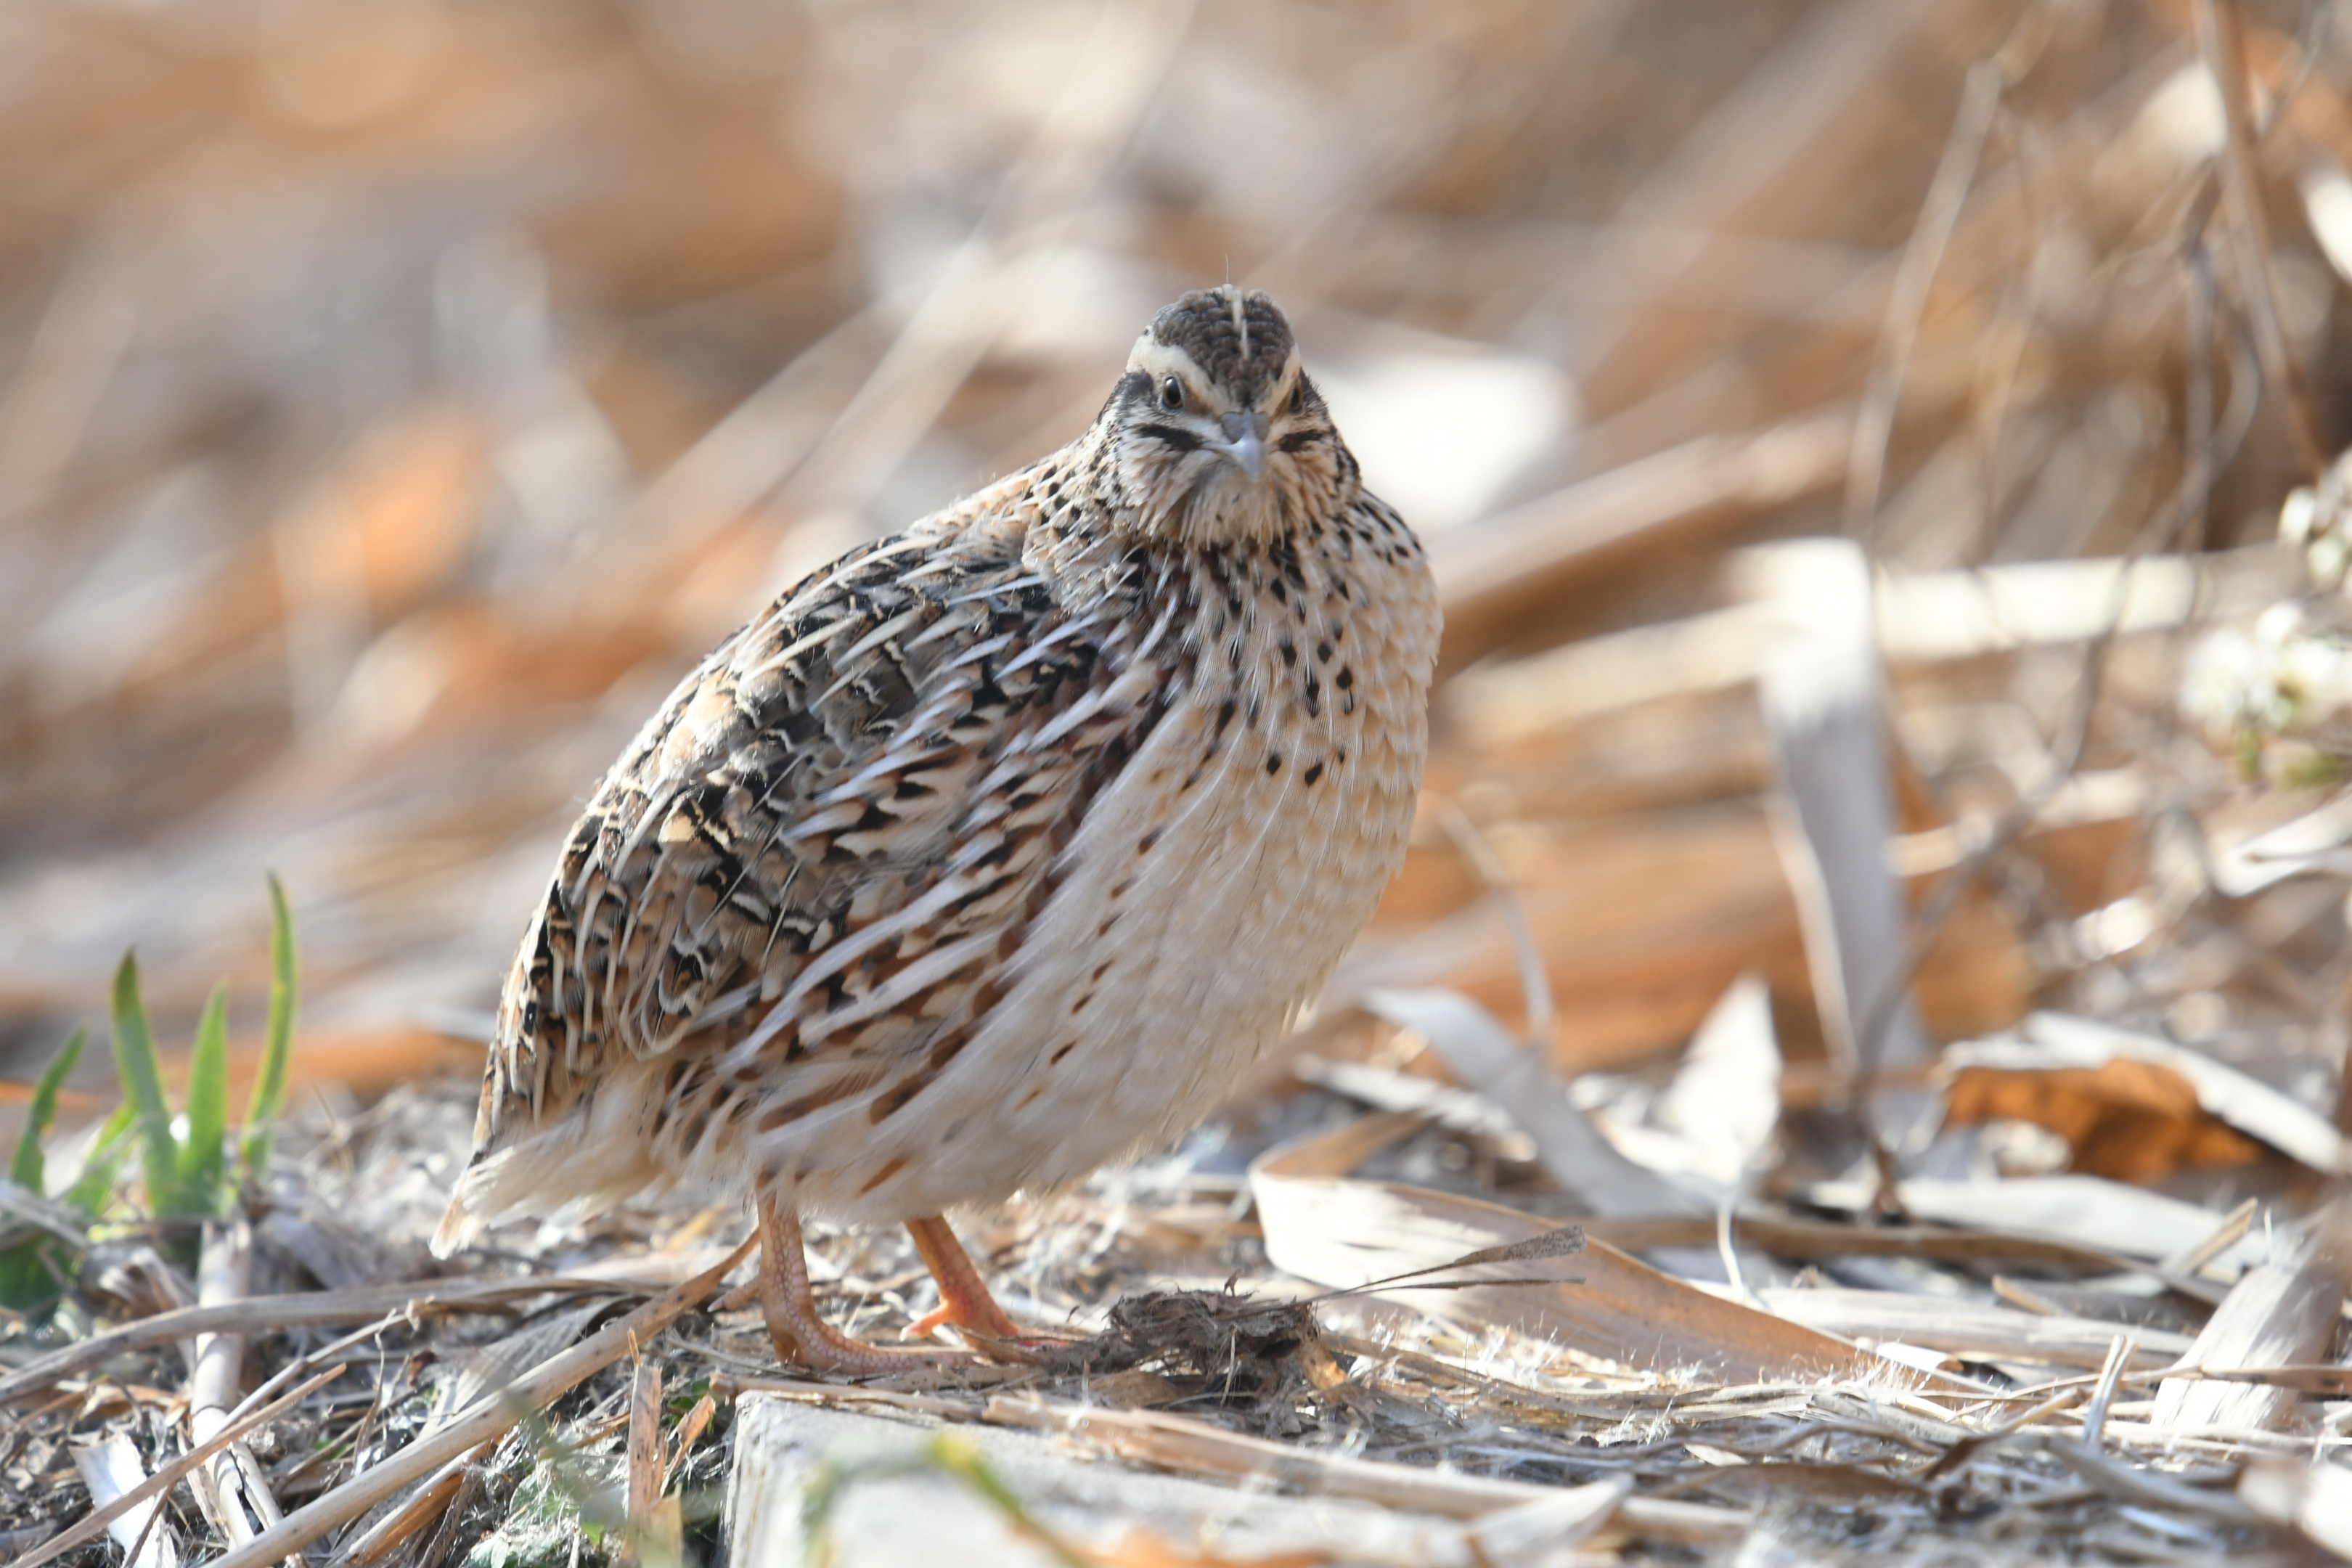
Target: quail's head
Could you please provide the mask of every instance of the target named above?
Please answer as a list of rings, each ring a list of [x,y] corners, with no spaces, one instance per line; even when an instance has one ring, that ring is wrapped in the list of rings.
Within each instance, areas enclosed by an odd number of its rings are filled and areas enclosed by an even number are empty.
[[[1287,320],[1268,294],[1225,286],[1185,295],[1160,311],[1137,341],[1122,378],[1100,416],[1114,454],[1126,523],[1150,535],[1193,546],[1268,540],[1336,512],[1357,475],[1322,398],[1304,372]]]

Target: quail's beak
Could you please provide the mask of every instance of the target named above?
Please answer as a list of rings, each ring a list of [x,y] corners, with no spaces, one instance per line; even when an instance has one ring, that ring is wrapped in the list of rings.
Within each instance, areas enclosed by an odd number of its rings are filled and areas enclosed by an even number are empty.
[[[1221,449],[1242,468],[1253,480],[1262,476],[1264,455],[1263,440],[1265,425],[1265,416],[1252,411],[1236,411],[1223,415],[1221,423],[1228,441]]]

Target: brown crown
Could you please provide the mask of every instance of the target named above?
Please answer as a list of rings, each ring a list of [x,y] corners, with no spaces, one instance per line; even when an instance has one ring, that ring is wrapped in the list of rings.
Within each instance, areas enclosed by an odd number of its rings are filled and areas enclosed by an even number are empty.
[[[1292,350],[1293,339],[1287,318],[1268,294],[1226,286],[1187,293],[1158,312],[1148,331],[1160,343],[1185,351],[1202,372],[1243,405],[1255,405],[1277,379]]]

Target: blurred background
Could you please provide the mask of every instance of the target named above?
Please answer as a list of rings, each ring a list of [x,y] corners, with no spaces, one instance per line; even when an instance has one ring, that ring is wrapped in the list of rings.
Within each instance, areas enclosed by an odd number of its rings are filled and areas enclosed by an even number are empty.
[[[2041,583],[1994,625],[1883,624],[1899,868],[1918,896],[2006,822],[2000,859],[1939,910],[1917,992],[1927,1034],[1954,1040],[2058,1003],[2197,1041],[2323,1107],[2342,1052],[2343,882],[2332,863],[2232,890],[2210,876],[2215,850],[2328,798],[2328,748],[2234,729],[2241,681],[2185,718],[2176,700],[2200,626],[2306,593],[2277,516],[2346,435],[2352,223],[2352,26],[2321,0],[2226,5],[2248,74],[2238,137],[2187,0],[1008,0],[951,6],[781,0],[23,0],[0,10],[0,1079],[29,1079],[136,945],[167,1041],[226,973],[241,1051],[259,1036],[271,868],[293,899],[308,987],[297,1073],[364,1092],[443,1067],[473,1072],[499,984],[567,825],[608,762],[701,652],[803,572],[1065,443],[1092,417],[1141,324],[1175,293],[1229,279],[1276,292],[1369,476],[1431,542],[1449,614],[1428,822],[1364,952],[1390,975],[1457,986],[1549,1037],[1563,1068],[1635,1067],[1679,1046],[1737,974],[1764,975],[1793,1075],[1825,1051],[1752,679],[1837,565],[1805,541],[1861,541],[1888,592]],[[2189,563],[2179,604],[2104,622],[2104,579],[2024,576],[2039,563],[2135,554]],[[1516,889],[1557,1005],[1535,1019],[1479,863]],[[2095,667],[2105,675],[2080,737],[2067,729]]]

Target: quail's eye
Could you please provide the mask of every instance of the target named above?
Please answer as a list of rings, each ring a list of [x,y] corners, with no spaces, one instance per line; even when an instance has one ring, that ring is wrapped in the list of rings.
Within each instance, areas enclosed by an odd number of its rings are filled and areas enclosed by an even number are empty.
[[[1166,410],[1174,411],[1181,409],[1184,404],[1183,387],[1178,378],[1171,375],[1164,379],[1160,389],[1160,399],[1161,406]]]

